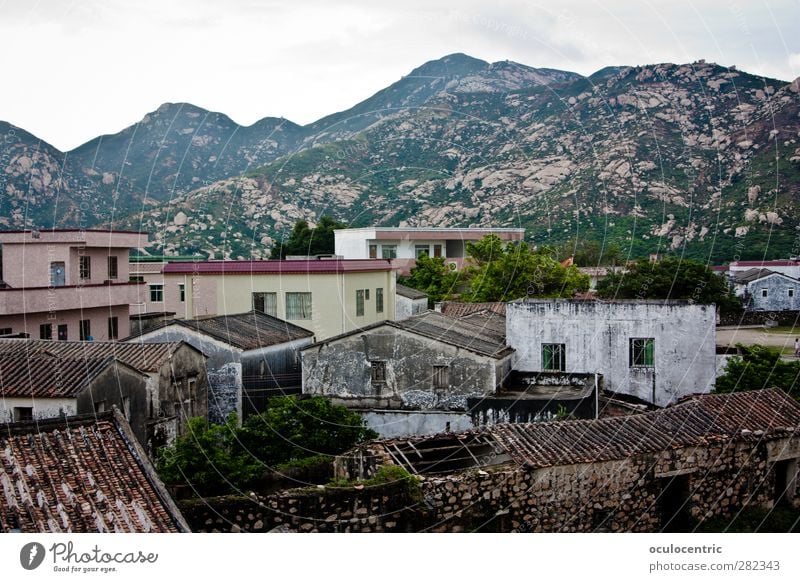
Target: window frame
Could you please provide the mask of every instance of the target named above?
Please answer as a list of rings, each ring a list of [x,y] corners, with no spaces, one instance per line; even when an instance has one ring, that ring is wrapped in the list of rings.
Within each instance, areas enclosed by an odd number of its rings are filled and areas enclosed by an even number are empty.
[[[381,287],[376,289],[376,313],[384,313],[384,292],[383,294],[384,289]]]
[[[253,310],[273,317],[277,317],[278,303],[277,292],[263,291],[253,291],[251,294],[251,305]],[[272,303],[271,306],[273,309],[269,310],[266,308],[270,306],[265,298],[270,295]],[[259,298],[262,309],[259,309],[257,305],[257,297]]]
[[[164,283],[158,284],[149,284],[149,301],[155,303],[164,301]]]
[[[377,259],[378,257],[378,245],[376,244],[369,244],[368,247],[368,258],[373,259]]]
[[[365,315],[365,290],[361,289],[356,290],[356,316],[361,317]]]
[[[386,382],[386,362],[382,360],[371,360],[370,363],[370,375],[372,383],[378,383],[382,384]]]
[[[397,259],[397,245],[388,245],[381,244],[381,259]]]
[[[181,303],[185,303],[186,294],[185,293],[185,284],[181,283],[182,284],[178,284],[179,298],[179,302]]]
[[[293,292],[287,291],[285,294],[285,304],[286,320],[294,321],[295,320],[309,320],[313,319],[313,297],[311,292]],[[291,304],[296,300],[303,300],[298,304]],[[304,304],[307,297],[307,305]],[[292,311],[290,314],[290,305]],[[291,296],[292,301],[289,300]]]
[[[21,407],[13,407],[13,414],[14,422],[29,422],[33,420],[33,406],[23,406]]]
[[[58,324],[57,329],[57,337],[58,341],[68,341],[69,335],[69,328],[68,324]],[[63,339],[62,336],[62,330],[63,332]]]
[[[629,368],[655,368],[655,338],[629,338]]]
[[[108,262],[107,266],[108,270],[108,280],[114,280],[119,278],[118,262],[118,257],[114,255],[108,255]]]
[[[418,259],[424,254],[430,257],[430,244],[415,244],[414,247],[415,259]]]
[[[761,291],[761,298],[768,298],[768,288],[762,288]]]
[[[119,316],[110,316],[107,321],[107,325],[108,339],[113,340],[119,339]]]
[[[81,254],[79,257],[79,280],[86,280],[91,279],[91,258],[89,255]]]
[[[566,372],[566,344],[562,343],[541,343],[541,363],[542,371],[555,372]]]
[[[53,340],[53,325],[50,323],[43,323],[45,324],[40,324],[39,329],[39,340]]]
[[[793,288],[788,288],[787,291],[787,297],[790,298],[794,298],[795,294],[795,289]]]
[[[79,341],[89,341],[88,338],[92,337],[91,330],[91,319],[84,319],[79,321]]]
[[[449,379],[449,365],[440,364],[432,365],[432,386],[434,390],[447,390],[450,384]]]

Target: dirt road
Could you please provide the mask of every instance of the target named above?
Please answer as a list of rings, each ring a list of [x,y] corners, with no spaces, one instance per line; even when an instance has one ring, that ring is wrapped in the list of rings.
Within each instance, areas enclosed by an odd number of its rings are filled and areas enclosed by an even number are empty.
[[[776,333],[769,333],[765,332],[763,327],[718,327],[716,333],[716,342],[718,346],[727,346],[734,347],[738,343],[749,345],[758,344],[788,350],[785,355],[790,355],[794,350],[794,343],[797,336],[788,334]]]

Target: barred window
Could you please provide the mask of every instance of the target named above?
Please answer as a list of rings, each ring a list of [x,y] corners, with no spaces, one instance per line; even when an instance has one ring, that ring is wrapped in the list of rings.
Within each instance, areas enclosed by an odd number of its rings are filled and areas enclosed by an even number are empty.
[[[565,371],[565,344],[542,344],[542,369],[546,371]]]
[[[312,319],[312,293],[308,292],[286,292],[286,320],[299,320]]]
[[[376,288],[376,313],[383,313],[384,309],[384,299],[383,288]]]
[[[79,258],[79,275],[80,279],[91,279],[91,259],[89,256],[81,255]]]
[[[630,348],[629,357],[630,367],[654,367],[654,338],[634,338],[630,340]]]
[[[373,382],[380,383],[385,382],[386,377],[385,366],[385,361],[371,361],[371,381]]]
[[[434,365],[433,368],[433,389],[447,389],[449,386],[449,367],[442,365]]]
[[[252,303],[253,309],[274,317],[277,317],[277,292],[252,292]]]

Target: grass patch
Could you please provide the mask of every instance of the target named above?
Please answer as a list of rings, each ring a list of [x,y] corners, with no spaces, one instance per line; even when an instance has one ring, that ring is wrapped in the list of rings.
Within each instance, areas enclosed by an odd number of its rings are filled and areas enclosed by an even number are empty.
[[[800,337],[800,327],[783,326],[770,327],[772,328],[765,327],[764,330],[766,333],[773,334],[780,334],[793,336]]]

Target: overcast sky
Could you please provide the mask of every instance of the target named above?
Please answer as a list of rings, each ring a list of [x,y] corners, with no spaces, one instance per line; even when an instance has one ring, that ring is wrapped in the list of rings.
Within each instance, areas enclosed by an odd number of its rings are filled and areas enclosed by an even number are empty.
[[[489,61],[508,59],[531,66],[564,69],[587,75],[605,66],[694,61],[701,58],[750,72],[790,80],[800,75],[800,0],[605,0],[601,1],[471,0],[444,1],[428,0],[359,0],[327,2],[320,0],[0,0],[0,69],[4,78],[0,92],[0,118],[27,130],[62,150],[71,149],[99,134],[115,132],[135,122],[164,102],[185,101],[227,114],[236,122],[248,125],[265,116],[283,116],[302,125],[356,104],[426,61],[459,51]]]

